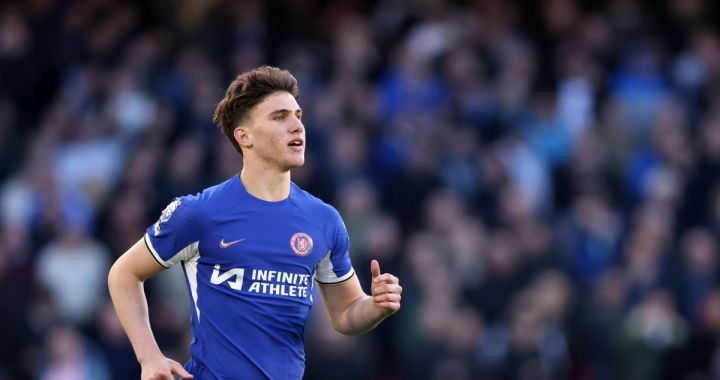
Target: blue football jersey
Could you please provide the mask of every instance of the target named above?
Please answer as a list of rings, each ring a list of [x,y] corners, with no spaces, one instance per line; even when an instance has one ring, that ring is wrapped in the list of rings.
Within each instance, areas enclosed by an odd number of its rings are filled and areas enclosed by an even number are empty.
[[[192,320],[191,358],[184,366],[198,379],[301,379],[304,372],[304,329],[313,301],[311,296],[314,282],[335,283],[348,280],[354,273],[348,253],[349,237],[337,210],[292,184],[289,197],[283,201],[269,202],[256,198],[247,192],[238,175],[226,181],[197,194],[177,198],[168,205],[157,222],[146,229],[145,242],[159,264],[167,268],[178,263],[182,264],[189,292]]]

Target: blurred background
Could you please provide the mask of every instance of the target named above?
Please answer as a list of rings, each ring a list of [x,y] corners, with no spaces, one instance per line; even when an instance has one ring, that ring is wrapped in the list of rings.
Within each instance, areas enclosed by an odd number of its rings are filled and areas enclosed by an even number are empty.
[[[404,288],[402,311],[366,336],[347,338],[331,330],[322,306],[316,305],[307,328],[307,379],[720,379],[720,279],[718,249],[720,214],[720,7],[712,0],[490,0],[474,1],[404,0],[346,1],[300,0],[234,1],[229,0],[81,1],[2,1],[0,20],[0,327],[0,379],[138,379],[140,367],[110,305],[105,278],[110,264],[140,237],[172,198],[223,181],[241,170],[241,159],[210,118],[228,83],[240,72],[266,63],[289,69],[299,79],[308,144],[306,165],[292,174],[296,183],[340,209],[350,233],[353,264],[367,290],[370,258],[379,258],[382,270],[398,275]],[[153,329],[164,352],[181,362],[187,358],[189,307],[183,278],[176,267],[147,283]]]

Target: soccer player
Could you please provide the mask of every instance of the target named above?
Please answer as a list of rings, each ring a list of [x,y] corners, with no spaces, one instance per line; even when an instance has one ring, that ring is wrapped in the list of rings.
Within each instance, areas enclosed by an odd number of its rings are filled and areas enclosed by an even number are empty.
[[[372,275],[371,296],[363,291],[349,259],[347,231],[337,210],[292,184],[290,170],[304,164],[305,130],[301,120],[302,112],[296,101],[299,91],[296,79],[286,70],[265,66],[238,75],[215,110],[214,120],[243,157],[243,167],[240,174],[197,194],[176,198],[165,209],[157,222],[148,228],[145,235],[116,261],[109,274],[109,289],[118,316],[131,342],[142,368],[142,379],[173,379],[175,375],[185,379],[301,379],[304,372],[304,327],[313,303],[312,290],[317,283],[333,327],[342,334],[352,335],[369,331],[400,309],[402,289],[397,278],[389,273],[381,274],[377,260],[370,262]],[[192,321],[191,357],[184,367],[162,354],[152,334],[143,286],[144,280],[178,263],[182,265],[188,287]]]

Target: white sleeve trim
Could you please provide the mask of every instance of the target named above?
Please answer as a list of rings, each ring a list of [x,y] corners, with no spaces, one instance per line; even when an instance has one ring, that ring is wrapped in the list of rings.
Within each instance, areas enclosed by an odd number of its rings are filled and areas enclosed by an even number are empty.
[[[149,233],[145,233],[144,238],[146,245],[147,245],[156,261],[162,266],[166,268],[166,269],[181,261],[185,261],[189,260],[195,256],[199,254],[199,241],[196,241],[190,244],[178,252],[169,259],[167,260],[163,260],[154,247],[148,234]]]
[[[317,264],[315,276],[315,280],[320,283],[327,284],[339,283],[348,279],[355,273],[354,268],[351,266],[349,271],[343,275],[339,277],[335,273],[333,269],[333,265],[330,259],[330,250],[327,255]]]

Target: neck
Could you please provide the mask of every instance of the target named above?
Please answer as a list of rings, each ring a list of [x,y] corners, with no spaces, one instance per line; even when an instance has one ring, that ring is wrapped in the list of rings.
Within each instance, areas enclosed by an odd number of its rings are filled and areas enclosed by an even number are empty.
[[[279,171],[275,168],[265,167],[261,165],[253,164],[257,160],[249,160],[245,159],[243,167],[240,176],[242,182],[247,192],[259,199],[272,202],[281,201],[289,197],[290,190],[290,171]]]

